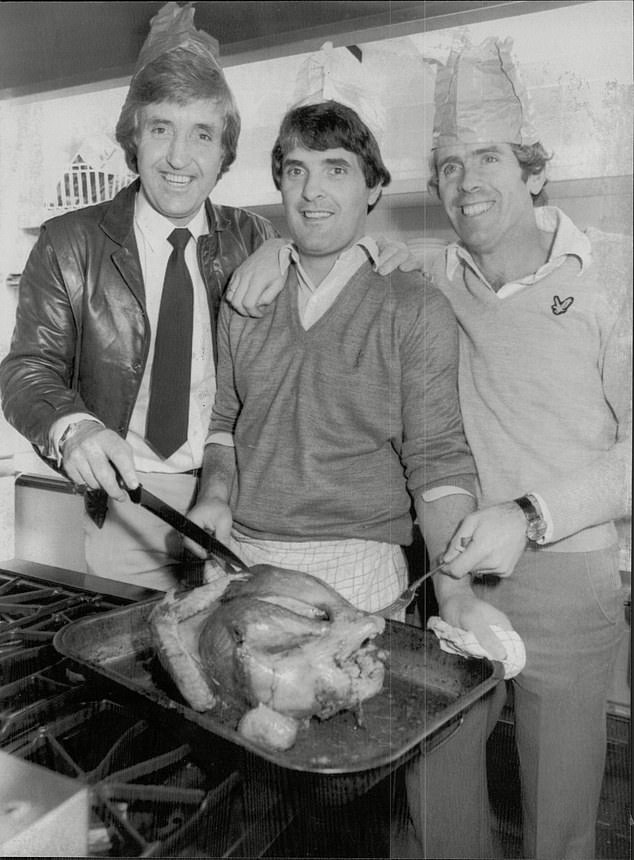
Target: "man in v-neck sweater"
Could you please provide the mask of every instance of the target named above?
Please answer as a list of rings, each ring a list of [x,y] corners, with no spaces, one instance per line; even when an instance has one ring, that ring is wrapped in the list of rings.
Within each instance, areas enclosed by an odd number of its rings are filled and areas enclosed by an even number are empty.
[[[347,122],[364,129],[352,110],[333,101],[297,109],[284,120],[274,155],[274,177],[282,193],[288,225],[294,240],[280,254],[288,285],[260,319],[240,316],[227,305],[220,311],[218,384],[198,503],[191,513],[229,541],[248,563],[269,562],[319,575],[358,607],[375,612],[392,601],[406,584],[406,567],[401,547],[412,541],[411,506],[415,505],[431,557],[443,551],[456,524],[458,512],[472,509],[473,465],[464,438],[457,400],[456,324],[446,299],[417,274],[393,272],[389,289],[374,269],[376,246],[365,234],[366,217],[389,177],[377,149],[364,157],[349,149]],[[234,449],[216,443],[219,433],[233,435]]]
[[[285,116],[273,154],[273,175],[282,195],[292,242],[281,251],[280,264],[286,272],[286,287],[260,318],[241,316],[226,303],[219,317],[217,390],[197,504],[189,516],[229,544],[248,564],[267,563],[308,572],[326,581],[358,608],[376,612],[391,602],[406,584],[407,572],[401,546],[411,543],[413,505],[432,562],[445,548],[460,518],[473,509],[474,476],[470,451],[465,443],[457,396],[457,333],[448,301],[419,274],[395,272],[388,279],[375,272],[376,246],[365,234],[366,217],[390,179],[373,136],[350,108],[331,101],[297,108]],[[484,765],[489,701],[504,691],[501,685],[475,705],[437,750],[425,750],[433,788],[413,801],[420,807],[411,813],[430,857],[493,857]],[[503,613],[485,603],[481,608],[483,639],[498,660],[505,652],[488,625],[512,626]],[[483,798],[481,806],[470,804],[461,829],[453,827],[454,807],[462,808],[475,794]],[[446,757],[461,761],[469,776],[447,778]],[[405,842],[396,822],[389,839]],[[235,447],[220,444],[231,433]]]

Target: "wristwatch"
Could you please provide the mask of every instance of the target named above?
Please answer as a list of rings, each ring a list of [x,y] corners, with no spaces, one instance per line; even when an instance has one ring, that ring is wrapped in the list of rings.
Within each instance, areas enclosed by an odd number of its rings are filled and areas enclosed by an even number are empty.
[[[529,494],[513,500],[522,510],[526,518],[527,523],[526,534],[527,539],[532,542],[539,542],[544,536],[547,529],[547,525],[543,517],[537,501],[534,496]]]

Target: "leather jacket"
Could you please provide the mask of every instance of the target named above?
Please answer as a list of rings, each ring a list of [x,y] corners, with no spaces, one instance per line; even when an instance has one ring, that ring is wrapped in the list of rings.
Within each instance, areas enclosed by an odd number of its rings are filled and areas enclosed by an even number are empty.
[[[147,360],[150,340],[143,281],[134,230],[134,209],[139,180],[117,194],[112,201],[62,215],[45,223],[26,264],[20,284],[16,323],[9,353],[0,365],[0,389],[5,418],[45,456],[49,449],[49,430],[56,419],[77,412],[88,412],[99,418],[107,427],[125,437]],[[205,204],[211,232],[198,240],[198,261],[207,291],[213,333],[220,299],[234,269],[264,241],[277,233],[268,221],[245,210],[211,204],[209,200]]]

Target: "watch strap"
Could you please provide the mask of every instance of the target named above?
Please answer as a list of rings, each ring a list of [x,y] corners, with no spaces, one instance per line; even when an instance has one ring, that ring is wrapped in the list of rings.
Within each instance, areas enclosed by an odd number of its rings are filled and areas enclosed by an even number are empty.
[[[532,542],[538,542],[543,538],[546,532],[547,526],[536,499],[529,494],[513,500],[521,509],[525,516],[527,522],[526,535],[528,540]]]

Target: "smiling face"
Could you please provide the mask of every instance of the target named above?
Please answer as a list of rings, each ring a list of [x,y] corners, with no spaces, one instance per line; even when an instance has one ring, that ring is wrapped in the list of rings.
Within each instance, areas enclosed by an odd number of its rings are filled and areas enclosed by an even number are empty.
[[[377,201],[381,186],[371,189],[367,187],[360,159],[357,155],[342,148],[333,148],[322,151],[295,146],[283,157],[280,185],[288,227],[297,246],[303,264],[318,284],[325,277],[340,254],[365,234],[368,206]]]
[[[535,228],[532,194],[538,194],[544,183],[544,174],[530,175],[524,180],[521,167],[509,143],[487,143],[445,146],[436,150],[435,161],[438,177],[438,193],[453,227],[467,248],[475,255],[490,255],[502,250],[506,251]]]
[[[153,208],[177,226],[185,226],[197,212],[215,185],[220,171],[223,155],[221,139],[224,122],[224,112],[216,100],[196,100],[184,105],[168,102],[150,104],[140,109],[137,148],[137,165],[143,191]]]

